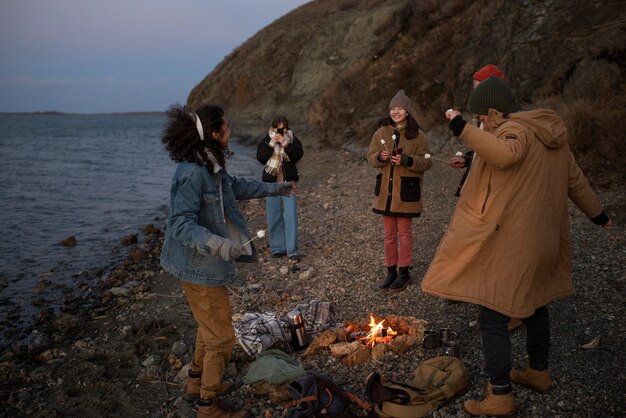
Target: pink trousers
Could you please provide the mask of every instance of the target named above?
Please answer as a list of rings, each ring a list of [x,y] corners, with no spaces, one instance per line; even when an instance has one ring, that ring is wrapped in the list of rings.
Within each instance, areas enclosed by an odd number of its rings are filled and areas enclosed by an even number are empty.
[[[406,267],[412,264],[413,235],[412,237],[412,218],[389,216],[383,216],[384,224],[384,249],[386,266],[389,267],[396,265],[399,267]]]

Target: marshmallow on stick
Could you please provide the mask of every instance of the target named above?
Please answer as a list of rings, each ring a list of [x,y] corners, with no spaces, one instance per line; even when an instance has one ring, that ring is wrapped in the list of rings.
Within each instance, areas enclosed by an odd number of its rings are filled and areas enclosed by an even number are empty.
[[[448,116],[448,114],[453,112],[454,111],[451,107],[450,109],[446,110],[445,115]]]
[[[434,157],[430,154],[426,153],[423,158],[435,160],[447,163],[449,162],[446,160],[435,157]]]
[[[257,230],[256,236],[255,236],[248,241],[243,244],[243,246],[244,246],[252,242],[254,239],[259,238],[263,238],[265,235],[265,231],[263,230],[259,230],[258,232]]]
[[[389,152],[386,146],[385,141],[384,139],[380,139],[380,142],[383,146],[387,152]]]

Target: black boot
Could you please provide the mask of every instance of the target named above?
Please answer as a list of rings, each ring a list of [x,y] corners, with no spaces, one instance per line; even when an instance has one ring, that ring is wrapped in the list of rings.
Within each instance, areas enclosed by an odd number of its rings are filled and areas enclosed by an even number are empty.
[[[386,289],[396,280],[397,276],[396,264],[392,266],[386,268],[388,269],[387,275],[383,283],[379,285],[379,289]]]
[[[393,283],[389,287],[390,290],[395,291],[401,291],[405,289],[409,283],[410,279],[409,271],[409,267],[408,266],[404,267],[399,267],[399,275]]]

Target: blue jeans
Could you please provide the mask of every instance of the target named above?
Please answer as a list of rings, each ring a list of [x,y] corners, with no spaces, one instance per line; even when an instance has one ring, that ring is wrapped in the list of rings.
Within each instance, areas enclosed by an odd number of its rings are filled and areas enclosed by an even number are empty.
[[[266,207],[270,248],[273,254],[281,253],[285,253],[289,256],[293,256],[298,255],[298,231],[297,208],[297,201],[296,196],[275,196],[271,197],[266,197]]]

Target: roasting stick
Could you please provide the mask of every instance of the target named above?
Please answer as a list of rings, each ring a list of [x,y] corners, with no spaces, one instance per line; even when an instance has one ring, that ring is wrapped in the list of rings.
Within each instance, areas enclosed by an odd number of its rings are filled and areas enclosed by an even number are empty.
[[[244,246],[250,243],[255,239],[257,238],[261,238],[265,236],[265,231],[263,230],[259,230],[253,238],[242,244],[242,246]],[[228,291],[230,291],[232,295],[236,297],[240,302],[241,303],[243,303],[243,297],[240,295],[229,286],[224,286],[226,287]]]
[[[227,290],[231,292],[231,294],[237,298],[240,302],[241,303],[243,303],[243,297],[233,290],[230,286],[226,285]]]
[[[386,146],[385,141],[384,139],[380,139],[380,142],[388,153],[389,153],[388,148]]]
[[[424,156],[424,158],[429,159],[440,161],[445,163],[447,164],[450,162],[447,160],[443,159],[435,157],[434,157],[430,154],[426,153]]]
[[[449,164],[449,160],[447,160],[435,157],[428,153],[423,156],[427,159],[430,159],[439,161],[444,162]],[[465,155],[460,151],[459,151],[457,152],[456,152],[455,156],[460,157],[462,157],[466,159],[470,159],[471,158]]]
[[[255,239],[257,238],[261,238],[265,236],[265,231],[263,230],[258,230],[256,236],[251,239],[243,244],[241,245],[244,246],[250,243]]]
[[[467,155],[466,155],[460,151],[457,151],[454,156],[461,157],[467,160],[472,159],[472,157]]]

